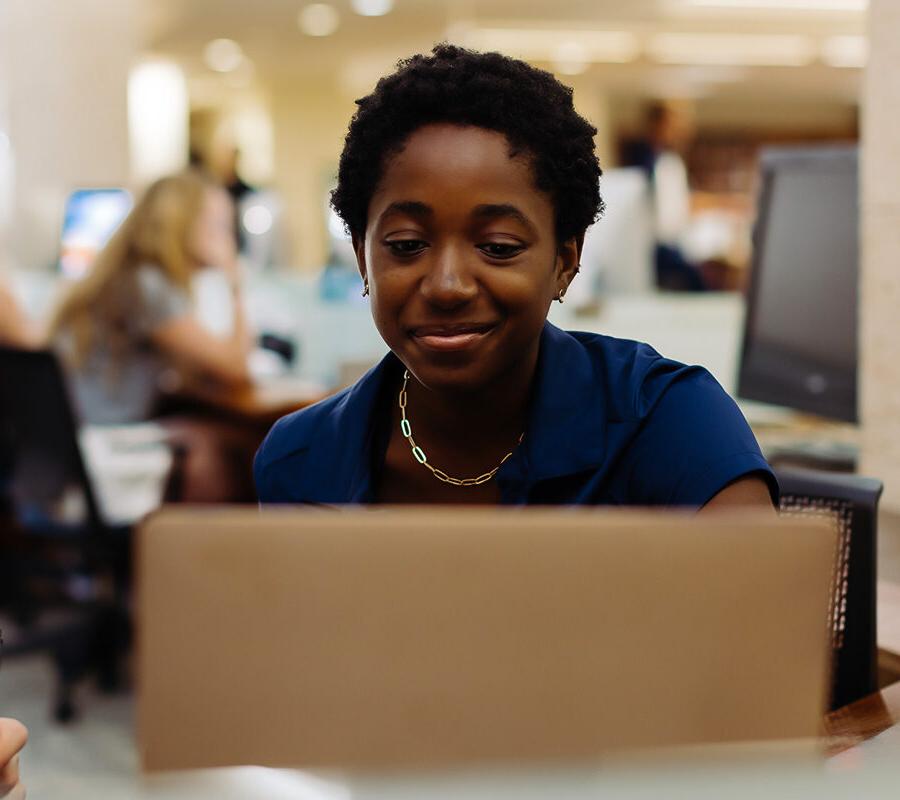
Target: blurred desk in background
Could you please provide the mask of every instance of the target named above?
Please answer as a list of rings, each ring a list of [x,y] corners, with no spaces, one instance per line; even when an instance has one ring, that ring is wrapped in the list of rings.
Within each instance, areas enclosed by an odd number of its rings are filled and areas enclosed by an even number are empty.
[[[252,473],[252,464],[256,452],[272,425],[281,417],[319,401],[331,394],[323,385],[290,375],[260,379],[242,389],[227,389],[213,382],[197,382],[181,386],[169,396],[157,421],[167,429],[180,454],[170,497],[174,502],[256,503],[256,493]]]
[[[212,384],[198,384],[187,387],[184,391],[179,393],[179,399],[210,413],[226,416],[238,422],[268,429],[280,417],[313,404],[329,396],[331,392],[322,384],[288,375],[256,381],[245,388],[224,390]]]
[[[749,408],[744,409],[754,434],[766,458],[774,467],[785,466],[843,472],[856,472],[861,436],[861,430],[857,425],[835,422],[810,415],[774,407],[768,417],[766,412],[769,407],[758,404],[748,404]]]

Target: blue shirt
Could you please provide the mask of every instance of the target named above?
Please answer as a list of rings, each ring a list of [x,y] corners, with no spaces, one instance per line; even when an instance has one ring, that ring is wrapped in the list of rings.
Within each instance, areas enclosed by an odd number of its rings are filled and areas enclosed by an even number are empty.
[[[778,485],[749,427],[735,403],[705,369],[668,360],[647,345],[591,333],[565,332],[546,322],[543,332],[524,440],[495,476],[503,504],[627,505],[700,507],[734,480],[752,473],[766,480],[775,501]],[[384,463],[394,386],[403,365],[390,353],[354,385],[317,404],[284,417],[275,424],[255,456],[254,473],[260,503],[374,503],[378,471]]]

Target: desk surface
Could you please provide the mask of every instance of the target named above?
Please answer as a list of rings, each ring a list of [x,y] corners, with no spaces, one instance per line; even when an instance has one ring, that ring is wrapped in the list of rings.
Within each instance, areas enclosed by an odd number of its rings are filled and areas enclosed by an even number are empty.
[[[843,708],[830,713],[826,718],[826,731],[829,741],[827,748],[828,754],[833,756],[855,747],[895,726],[900,725],[900,681],[876,693]]]
[[[196,384],[185,388],[184,396],[190,401],[250,424],[268,427],[283,416],[327,397],[330,393],[323,385],[291,376],[256,381],[244,388],[224,390],[212,384]]]
[[[172,800],[183,797],[225,800],[261,795],[273,800],[302,797],[306,800],[413,800],[446,800],[463,796],[471,800],[590,800],[613,797],[623,800],[656,800],[661,797],[719,800],[724,796],[732,800],[845,800],[849,797],[895,798],[900,784],[900,753],[889,747],[869,751],[870,756],[854,758],[850,747],[900,722],[900,683],[829,716],[828,726],[833,736],[841,736],[841,755],[823,765],[819,760],[780,754],[776,751],[734,759],[696,756],[649,758],[586,767],[531,769],[501,769],[485,772],[374,776],[327,774],[248,767],[155,774],[143,778],[140,797],[155,800]]]
[[[778,756],[776,750],[758,759],[698,761],[690,759],[645,760],[585,768],[529,770],[498,770],[484,773],[462,772],[439,775],[407,775],[355,776],[247,767],[154,774],[143,778],[136,796],[148,800],[173,800],[188,797],[204,800],[228,800],[264,796],[271,800],[302,798],[306,800],[413,800],[446,800],[462,796],[474,800],[538,800],[584,800],[610,796],[625,800],[656,800],[660,797],[690,798],[694,800],[757,800],[760,796],[772,800],[845,800],[849,797],[894,798],[900,785],[900,751],[890,747],[871,750],[872,758],[848,758],[861,743],[891,728],[900,731],[900,682],[879,693],[829,715],[825,725],[832,742],[827,749],[834,758],[823,767],[820,761]]]

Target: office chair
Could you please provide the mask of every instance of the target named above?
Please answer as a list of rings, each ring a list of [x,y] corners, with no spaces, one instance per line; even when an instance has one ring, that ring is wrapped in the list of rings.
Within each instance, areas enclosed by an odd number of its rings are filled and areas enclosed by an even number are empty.
[[[124,609],[124,595],[129,559],[128,531],[111,527],[104,522],[79,448],[77,426],[61,368],[52,352],[0,348],[0,599],[14,623],[14,630],[7,629],[5,656],[38,651],[52,652],[57,665],[57,691],[54,710],[55,719],[66,722],[76,714],[71,695],[76,681],[94,667],[105,684],[112,684],[117,656],[127,642],[129,624]]]
[[[884,485],[876,479],[853,475],[794,468],[780,468],[775,471],[781,490],[780,514],[790,516],[813,516],[828,519],[834,525],[838,538],[829,615],[833,655],[830,708],[837,709],[877,690],[876,589],[877,506]]]

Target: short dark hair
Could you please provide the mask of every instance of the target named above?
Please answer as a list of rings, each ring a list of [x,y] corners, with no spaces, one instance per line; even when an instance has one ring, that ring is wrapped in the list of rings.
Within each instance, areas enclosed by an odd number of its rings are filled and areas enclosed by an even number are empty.
[[[596,128],[574,110],[571,88],[560,83],[552,74],[496,52],[480,53],[449,44],[438,44],[429,55],[415,55],[398,63],[397,71],[381,79],[371,94],[356,101],[358,108],[349,125],[339,166],[338,183],[330,202],[353,237],[364,236],[368,206],[382,176],[388,156],[401,150],[410,133],[430,123],[447,123],[484,128],[503,133],[511,144],[511,155],[524,154],[531,159],[537,188],[550,194],[554,206],[556,240],[561,243],[581,233],[602,213],[603,205],[599,190],[600,167],[593,147]]]

